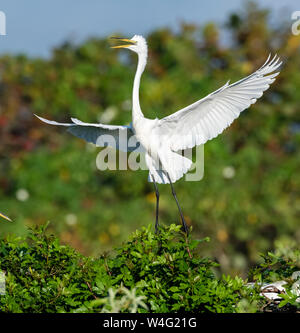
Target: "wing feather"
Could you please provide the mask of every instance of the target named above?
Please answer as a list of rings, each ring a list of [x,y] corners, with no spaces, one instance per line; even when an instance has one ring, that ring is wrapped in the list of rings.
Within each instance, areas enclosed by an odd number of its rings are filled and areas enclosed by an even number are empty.
[[[95,144],[100,147],[109,146],[122,151],[127,152],[133,152],[131,151],[141,152],[142,148],[136,138],[131,126],[108,125],[97,123],[86,123],[79,120],[75,118],[71,118],[72,123],[62,123],[46,119],[36,115],[34,115],[42,121],[48,124],[53,125],[63,126],[68,128],[67,131],[79,138],[83,139],[88,142]],[[130,146],[127,144],[130,139]]]
[[[158,134],[164,136],[165,139],[169,141],[169,145],[173,151],[190,148],[196,145],[204,144],[204,143],[220,134],[226,128],[246,109],[256,102],[263,94],[263,93],[274,81],[279,72],[275,72],[281,65],[280,59],[275,55],[272,59],[270,54],[266,61],[258,70],[246,77],[232,84],[227,83],[214,92],[190,105],[162,119],[158,123],[157,128]]]

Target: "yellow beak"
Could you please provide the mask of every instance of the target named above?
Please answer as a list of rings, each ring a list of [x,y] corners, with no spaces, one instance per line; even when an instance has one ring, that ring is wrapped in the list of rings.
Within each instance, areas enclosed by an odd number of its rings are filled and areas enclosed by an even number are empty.
[[[4,214],[0,213],[0,217],[1,217],[11,222],[12,222],[12,220],[6,216]]]
[[[136,41],[130,40],[132,39],[127,39],[116,37],[112,37],[109,39],[113,39],[118,40],[120,41],[129,43],[129,45],[127,44],[115,46],[110,47],[112,48],[125,48],[136,44]]]

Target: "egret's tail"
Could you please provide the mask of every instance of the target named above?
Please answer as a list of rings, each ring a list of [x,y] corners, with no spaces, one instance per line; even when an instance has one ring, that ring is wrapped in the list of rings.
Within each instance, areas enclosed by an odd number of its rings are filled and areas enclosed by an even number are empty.
[[[154,181],[152,179],[153,176],[155,182],[162,184],[170,183],[169,179],[167,175],[169,175],[171,182],[173,183],[180,179],[184,174],[188,172],[193,162],[188,158],[170,150],[166,153],[164,150],[163,154],[159,154],[159,159],[154,159],[150,156],[146,154],[146,162],[149,168],[149,172],[148,181],[150,182]]]

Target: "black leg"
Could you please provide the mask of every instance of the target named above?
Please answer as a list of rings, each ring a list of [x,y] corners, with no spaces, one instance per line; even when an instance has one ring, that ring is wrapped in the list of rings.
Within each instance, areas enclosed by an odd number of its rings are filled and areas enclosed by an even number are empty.
[[[158,223],[159,211],[159,193],[158,188],[153,176],[151,175],[152,180],[154,185],[156,196],[156,215],[155,230],[156,235],[158,233],[159,221]]]
[[[182,223],[184,231],[186,234],[187,236],[188,234],[188,228],[185,220],[181,209],[175,192],[173,185],[169,176],[168,173],[166,173],[170,183],[172,191],[172,193],[175,199],[178,209],[180,213]]]

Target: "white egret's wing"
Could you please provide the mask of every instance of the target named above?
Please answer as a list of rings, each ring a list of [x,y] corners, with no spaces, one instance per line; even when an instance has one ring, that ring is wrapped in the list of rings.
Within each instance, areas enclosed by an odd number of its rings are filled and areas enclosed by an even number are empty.
[[[141,150],[141,146],[139,149],[139,143],[136,139],[131,127],[129,126],[108,125],[97,123],[85,123],[75,118],[71,118],[72,123],[61,123],[54,121],[48,120],[38,116],[34,115],[42,121],[48,124],[55,125],[64,126],[68,128],[67,131],[75,136],[85,140],[85,141],[96,144],[97,146],[102,147],[109,146],[122,151],[127,152],[135,151],[138,152]]]
[[[272,60],[270,60],[270,54],[267,60],[262,67],[247,77],[232,84],[227,83],[219,89],[200,100],[160,120],[157,129],[159,135],[163,137],[163,140],[168,141],[171,149],[175,151],[190,148],[204,143],[220,134],[226,128],[239,116],[242,111],[246,109],[258,99],[262,96],[264,91],[268,89],[270,85],[275,79],[279,72],[273,73],[281,64],[276,54]]]

